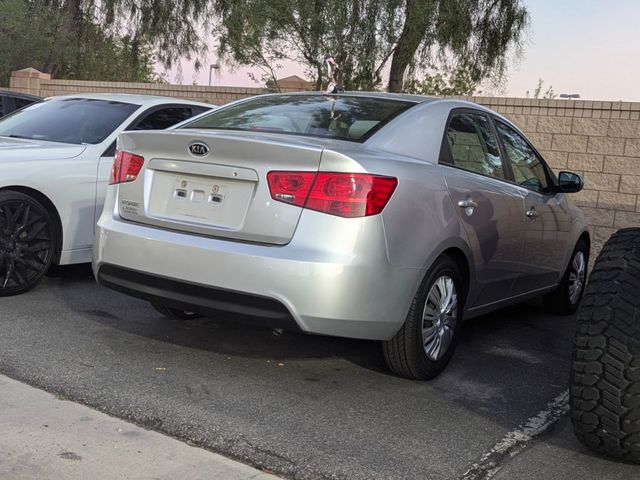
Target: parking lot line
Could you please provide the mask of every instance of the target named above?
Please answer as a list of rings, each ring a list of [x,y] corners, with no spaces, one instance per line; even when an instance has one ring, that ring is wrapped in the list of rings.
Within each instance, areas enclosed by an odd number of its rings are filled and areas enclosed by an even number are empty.
[[[546,408],[530,418],[516,429],[507,433],[501,440],[496,443],[492,449],[483,455],[477,463],[473,464],[469,470],[459,480],[488,480],[495,476],[507,460],[514,457],[524,450],[534,439],[547,431],[564,415],[569,412],[569,390],[564,390],[552,400],[548,404]]]

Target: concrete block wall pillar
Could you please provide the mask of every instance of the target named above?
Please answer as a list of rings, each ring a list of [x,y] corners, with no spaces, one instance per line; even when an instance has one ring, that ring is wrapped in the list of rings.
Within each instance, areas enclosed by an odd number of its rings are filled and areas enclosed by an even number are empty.
[[[27,68],[21,70],[15,71],[11,73],[10,82],[10,89],[15,91],[35,95],[40,95],[41,80],[51,80],[51,75],[39,71],[33,68]]]

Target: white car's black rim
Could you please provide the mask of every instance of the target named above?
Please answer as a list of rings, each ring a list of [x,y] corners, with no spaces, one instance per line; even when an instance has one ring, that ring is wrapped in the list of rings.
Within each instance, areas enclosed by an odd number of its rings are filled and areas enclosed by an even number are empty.
[[[23,200],[8,200],[0,204],[0,289],[18,289],[29,284],[44,274],[50,263],[53,248],[52,233],[46,212],[42,211],[37,205]]]
[[[444,356],[452,342],[457,320],[457,293],[455,283],[452,278],[446,275],[442,275],[433,283],[427,297],[423,311],[422,330],[422,341],[425,353],[430,360],[437,361]]]
[[[572,260],[569,271],[568,287],[569,297],[571,304],[574,305],[578,302],[584,288],[586,273],[586,261],[584,253],[581,251],[577,251]]]

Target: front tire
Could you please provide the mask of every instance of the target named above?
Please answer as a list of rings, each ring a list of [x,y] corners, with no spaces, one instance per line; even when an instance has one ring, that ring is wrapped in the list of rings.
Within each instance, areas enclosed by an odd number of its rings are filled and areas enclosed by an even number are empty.
[[[442,372],[451,358],[456,346],[462,322],[463,284],[458,265],[449,257],[445,255],[438,258],[428,272],[413,300],[410,310],[402,327],[393,338],[383,343],[383,352],[386,363],[395,374],[411,379],[424,380],[433,378]]]
[[[22,294],[32,289],[40,282],[51,266],[55,250],[56,242],[52,218],[46,208],[36,200],[29,196],[19,192],[11,191],[1,191],[0,196],[0,297]]]
[[[595,451],[628,461],[640,463],[640,228],[621,230],[614,234],[604,246],[594,266],[577,319],[577,331],[574,342],[570,386],[570,401],[571,417],[575,432],[580,441]]]
[[[569,315],[575,313],[582,299],[586,283],[589,255],[589,248],[584,240],[580,239],[577,243],[572,254],[568,267],[557,289],[553,292],[543,296],[543,302],[546,309],[551,312],[562,315]]]

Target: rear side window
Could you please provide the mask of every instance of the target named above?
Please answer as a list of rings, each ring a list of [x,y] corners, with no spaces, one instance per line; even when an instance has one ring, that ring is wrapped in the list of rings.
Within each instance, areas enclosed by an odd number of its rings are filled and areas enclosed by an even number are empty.
[[[132,129],[135,130],[160,130],[168,128],[178,123],[191,118],[194,114],[191,107],[169,107],[156,110],[145,117],[136,124]]]
[[[510,127],[496,120],[496,125],[500,138],[504,145],[507,157],[513,171],[514,179],[518,185],[540,192],[544,192],[548,190],[548,180],[544,165],[541,160],[523,137]]]
[[[457,113],[451,116],[446,133],[446,138],[451,155],[451,162],[453,166],[487,176],[504,179],[505,175],[497,141],[492,129],[489,118],[485,115],[473,113]]]
[[[333,95],[273,95],[271,96],[260,96],[247,101],[221,108],[184,126],[183,128],[238,130],[289,134],[363,142],[379,129],[398,115],[416,103],[396,99]]]
[[[21,98],[14,98],[15,108],[18,109],[22,108],[33,103],[35,101]]]

